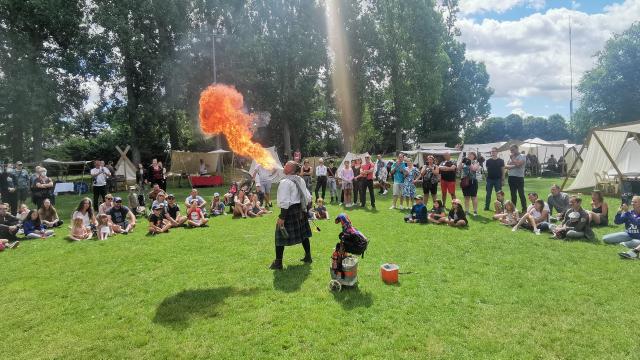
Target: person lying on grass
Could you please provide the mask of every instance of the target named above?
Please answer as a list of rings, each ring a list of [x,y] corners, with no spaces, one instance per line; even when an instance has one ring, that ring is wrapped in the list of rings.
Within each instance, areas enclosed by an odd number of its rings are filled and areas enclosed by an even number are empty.
[[[497,214],[493,216],[494,219],[499,221],[501,224],[512,227],[518,224],[519,214],[513,203],[509,200],[504,202],[504,209],[503,213]]]
[[[410,215],[408,215],[404,218],[405,222],[410,223],[418,223],[425,224],[428,222],[427,217],[427,209],[424,204],[423,195],[415,195],[415,203],[411,209]]]
[[[448,217],[448,222],[447,222],[449,226],[458,227],[463,227],[468,225],[468,220],[467,222],[466,214],[459,199],[452,199],[452,208],[449,212]]]
[[[428,221],[432,223],[439,224],[443,224],[448,223],[447,213],[444,208],[441,200],[435,198],[433,206],[429,213],[428,217]]]
[[[581,207],[582,200],[576,196],[570,196],[569,201],[569,209],[565,211],[561,218],[563,219],[562,225],[550,225],[550,229],[554,235],[552,238],[557,239],[580,239],[595,240],[595,235],[590,226],[588,213]]]
[[[225,210],[225,206],[224,202],[220,200],[220,194],[216,192],[212,198],[210,212],[212,217],[213,216],[226,215]]]
[[[99,214],[98,217],[98,240],[104,240],[108,239],[108,237],[112,235],[111,227],[109,223],[109,216],[106,214]]]
[[[208,219],[204,217],[202,210],[198,205],[197,200],[192,200],[191,206],[188,210],[187,215],[187,225],[191,227],[198,227],[207,226]]]
[[[73,220],[70,233],[67,238],[73,241],[78,241],[90,239],[92,236],[92,232],[89,228],[85,227],[83,219],[80,217],[75,217]]]
[[[496,199],[494,202],[494,214],[496,215],[504,213],[505,194],[504,191],[500,190],[496,192]],[[495,220],[495,215],[494,218]]]
[[[167,202],[168,204],[165,210],[164,216],[166,220],[170,222],[172,227],[178,227],[183,225],[187,221],[187,217],[180,214],[180,210],[175,197],[172,193],[167,196]]]
[[[255,217],[262,216],[262,215],[270,213],[271,212],[262,207],[260,202],[258,199],[258,195],[254,193],[250,195],[250,203],[248,207],[247,215],[251,217]]]
[[[29,214],[28,214],[26,219],[23,223],[23,229],[25,237],[29,239],[43,239],[48,238],[55,235],[53,230],[47,230],[45,226],[41,223],[38,212],[37,210],[30,210]]]
[[[149,226],[148,230],[150,235],[156,235],[156,234],[168,232],[171,225],[164,217],[162,213],[164,211],[159,204],[152,209],[152,213],[149,217]]]

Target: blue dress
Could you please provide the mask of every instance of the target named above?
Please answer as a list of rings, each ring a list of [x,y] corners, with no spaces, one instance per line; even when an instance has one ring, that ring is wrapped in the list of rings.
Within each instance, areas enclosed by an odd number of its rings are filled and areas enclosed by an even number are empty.
[[[404,188],[403,186],[402,196],[405,197],[414,198],[416,193],[416,187],[414,183],[413,182],[419,175],[419,171],[415,167],[410,170],[408,170],[409,172],[406,176],[405,174],[404,183]]]

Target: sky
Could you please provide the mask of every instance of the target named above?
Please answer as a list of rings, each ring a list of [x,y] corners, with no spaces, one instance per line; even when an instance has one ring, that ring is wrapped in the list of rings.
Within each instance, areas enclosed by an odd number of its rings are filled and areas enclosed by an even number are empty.
[[[568,119],[570,98],[571,82],[569,59],[569,22],[571,18],[574,103],[574,111],[579,103],[579,94],[576,90],[577,84],[584,73],[595,65],[595,55],[612,35],[623,32],[635,21],[640,21],[640,0],[476,0],[460,0],[460,11],[457,25],[462,32],[461,39],[467,46],[467,57],[485,63],[490,77],[490,85],[495,92],[491,100],[492,116],[506,116],[512,113],[546,117],[558,113]]]

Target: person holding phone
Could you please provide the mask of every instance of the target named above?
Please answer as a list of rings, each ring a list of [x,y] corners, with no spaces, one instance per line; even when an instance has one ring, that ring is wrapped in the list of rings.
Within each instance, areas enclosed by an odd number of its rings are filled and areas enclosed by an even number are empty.
[[[602,240],[607,244],[616,244],[621,243],[627,247],[632,249],[637,248],[640,244],[640,196],[635,195],[631,201],[631,210],[625,202],[621,205],[614,219],[615,224],[625,224],[625,231],[605,235]],[[638,257],[636,252],[635,254],[634,258]]]

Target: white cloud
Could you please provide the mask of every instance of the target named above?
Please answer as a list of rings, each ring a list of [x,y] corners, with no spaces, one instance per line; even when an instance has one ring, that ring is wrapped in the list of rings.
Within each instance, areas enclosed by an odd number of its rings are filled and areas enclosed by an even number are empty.
[[[467,18],[462,18],[458,24],[462,32],[462,41],[466,43],[469,57],[476,60],[484,61],[491,78],[491,84],[497,97],[522,98],[530,96],[545,96],[557,101],[568,99],[570,86],[569,55],[569,16],[572,20],[573,46],[573,70],[575,87],[583,73],[593,67],[595,61],[594,54],[603,48],[604,44],[613,34],[622,32],[638,19],[640,12],[640,0],[627,0],[623,3],[615,4],[605,7],[603,13],[591,14],[564,8],[550,9],[543,13],[536,13],[515,21],[499,21],[491,19],[485,19],[480,22]],[[486,3],[499,3],[496,1],[486,1]]]
[[[514,99],[505,106],[510,107],[516,108],[521,107],[522,107],[523,103],[521,99],[517,98]]]
[[[479,13],[492,12],[503,13],[515,7],[526,6],[538,10],[540,10],[544,8],[546,4],[546,0],[461,0],[459,3],[460,12],[464,15]]]
[[[521,108],[514,108],[511,113],[514,114],[518,115],[523,119],[528,117],[532,115],[533,114],[528,113]]]

